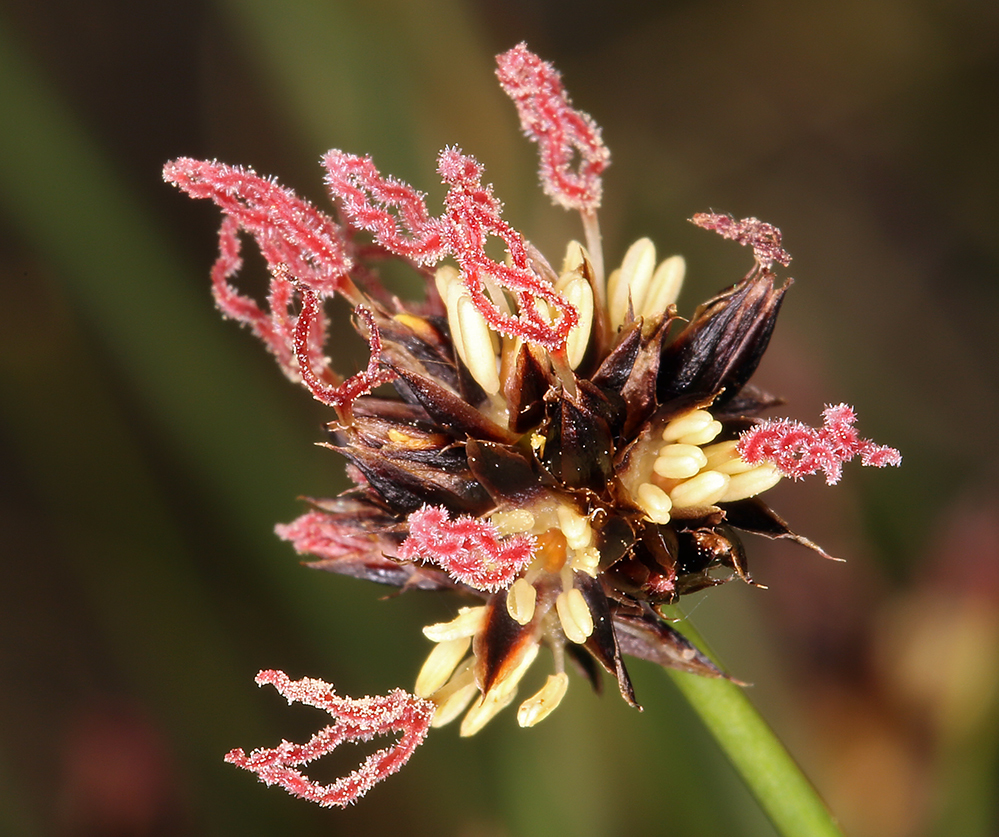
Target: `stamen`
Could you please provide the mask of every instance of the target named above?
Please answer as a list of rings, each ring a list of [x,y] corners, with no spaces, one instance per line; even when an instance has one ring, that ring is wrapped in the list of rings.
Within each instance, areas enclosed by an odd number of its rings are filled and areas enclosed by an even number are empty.
[[[596,577],[597,571],[601,557],[599,549],[593,546],[589,546],[576,551],[571,566],[574,571],[578,572],[582,572],[592,577]]]
[[[509,615],[517,622],[522,625],[528,624],[534,616],[537,593],[536,588],[524,578],[519,578],[511,586],[508,592],[506,604]]]
[[[473,377],[488,394],[493,395],[497,394],[500,388],[497,365],[497,356],[493,343],[494,334],[490,329],[485,319],[467,294],[458,298],[456,306],[458,323],[465,352],[465,363]]]
[[[663,313],[669,305],[675,303],[679,295],[685,274],[685,261],[682,256],[676,255],[663,261],[656,270],[652,278],[645,298],[640,307],[636,305],[636,315],[648,318]]]
[[[695,442],[687,442],[684,437],[700,434],[714,422],[713,416],[707,410],[693,410],[671,420],[663,430],[662,439],[667,442],[678,442],[683,441],[688,444],[698,444]]]
[[[428,656],[417,677],[414,693],[419,697],[424,698],[429,697],[448,682],[458,665],[465,656],[471,641],[469,637],[463,637],[452,640],[448,640],[437,644]]]
[[[704,452],[707,458],[706,468],[719,471],[731,475],[742,473],[750,470],[756,466],[748,463],[742,459],[737,450],[738,440],[724,441],[704,448]]]
[[[487,610],[485,606],[461,608],[457,617],[449,622],[430,625],[423,628],[424,635],[432,641],[439,643],[472,636],[484,628]]]
[[[577,644],[583,644],[592,633],[594,628],[592,617],[588,606],[580,590],[573,587],[560,593],[556,600],[556,610],[564,633],[567,639]]]
[[[513,509],[494,513],[490,518],[490,522],[494,525],[501,536],[506,536],[530,531],[535,524],[535,519],[532,513],[524,509]]]
[[[655,461],[653,467],[656,474],[668,479],[684,479],[695,476],[707,463],[707,459],[700,447],[688,444],[669,444],[660,449],[658,457]]]
[[[433,700],[437,706],[431,726],[437,728],[448,724],[462,713],[478,692],[478,688],[475,682],[473,659],[469,657],[456,671],[449,682],[433,695]]]
[[[670,519],[670,512],[673,505],[669,495],[660,487],[651,483],[645,483],[639,486],[636,501],[652,522],[662,525],[668,523]]]
[[[536,657],[539,649],[538,644],[531,644],[525,651],[523,656],[516,666],[508,675],[498,682],[469,709],[462,722],[459,735],[466,737],[476,734],[497,714],[513,701],[520,681]]]
[[[594,313],[594,300],[591,285],[581,276],[576,276],[568,281],[563,288],[559,288],[571,306],[575,308],[579,315],[578,324],[571,329],[566,340],[566,349],[569,366],[573,369],[577,368],[582,361],[589,345]]]
[[[556,510],[559,526],[566,539],[567,545],[573,549],[582,549],[592,544],[593,532],[587,517],[579,514],[573,509],[564,505],[559,505]]]
[[[691,508],[698,508],[712,505],[720,500],[727,488],[731,478],[725,474],[710,470],[706,470],[674,487],[669,493],[674,509]]]
[[[568,685],[568,676],[564,671],[548,676],[545,685],[533,696],[524,701],[519,707],[517,715],[518,724],[525,728],[534,726],[549,715],[560,703],[566,693]]]
[[[628,313],[629,301],[634,311],[639,309],[645,298],[655,267],[655,246],[649,238],[642,238],[632,244],[626,253],[621,267],[613,272],[608,280],[608,311],[612,328],[617,328],[624,323]]]
[[[774,464],[767,463],[738,474],[731,476],[727,489],[721,498],[717,502],[731,502],[755,496],[775,486],[780,480],[782,476],[778,468]]]

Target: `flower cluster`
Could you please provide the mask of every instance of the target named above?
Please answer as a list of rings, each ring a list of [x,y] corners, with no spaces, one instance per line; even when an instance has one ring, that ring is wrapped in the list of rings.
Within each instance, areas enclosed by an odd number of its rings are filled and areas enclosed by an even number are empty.
[[[164,177],[192,196],[212,199],[225,213],[211,285],[222,313],[250,327],[274,355],[284,372],[337,412],[329,427],[330,445],[346,457],[354,487],[335,499],[312,501],[312,510],[276,531],[322,569],[409,589],[449,591],[468,600],[453,620],[424,628],[433,646],[416,679],[415,693],[354,700],[339,697],[321,680],[292,681],[278,671],[258,675],[288,698],[328,710],[337,721],[304,744],[228,754],[228,760],[321,805],[346,805],[403,764],[430,728],[461,717],[460,734],[472,735],[515,699],[522,678],[545,647],[550,653],[550,673],[539,691],[519,703],[517,722],[532,727],[556,708],[566,691],[570,665],[598,687],[603,668],[615,678],[624,700],[637,706],[624,655],[711,677],[726,676],[661,617],[660,609],[685,594],[737,578],[752,582],[739,532],[807,542],[758,497],[781,479],[822,470],[835,483],[843,462],[859,454],[867,465],[899,464],[899,454],[858,437],[850,407],[830,407],[818,431],[787,420],[761,422],[755,417],[778,401],[748,383],[767,345],[789,283],[778,284],[771,266],[790,262],[775,226],[716,214],[696,215],[693,222],[751,248],[755,260],[747,275],[682,319],[675,305],[686,266],[679,255],[659,261],[650,239],[637,240],[606,278],[596,216],[608,154],[593,119],[572,107],[556,70],[520,45],[498,57],[499,82],[517,105],[523,129],[539,145],[542,184],[555,203],[581,211],[586,245],[570,242],[560,264],[553,264],[502,218],[502,208],[477,161],[452,147],[439,154],[438,173],[448,188],[441,215],[431,214],[420,191],[380,173],[371,159],[334,150],[323,158],[335,219],[253,171],[183,158],[166,165]],[[338,293],[354,306],[357,330],[371,345],[368,367],[345,379],[336,373],[324,351],[329,326],[322,301]],[[402,737],[342,780],[322,787],[296,770],[344,741],[394,732]],[[272,273],[265,308],[229,284],[240,268],[240,232],[254,237]],[[380,286],[376,266],[387,257],[402,259],[427,279],[427,300],[405,303]],[[499,262],[485,252],[492,238],[501,241],[507,256]]]

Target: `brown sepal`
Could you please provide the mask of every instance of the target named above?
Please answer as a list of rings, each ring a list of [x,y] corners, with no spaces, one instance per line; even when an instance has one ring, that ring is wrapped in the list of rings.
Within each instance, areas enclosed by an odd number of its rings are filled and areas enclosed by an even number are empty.
[[[428,377],[399,368],[393,368],[399,377],[408,387],[433,420],[440,425],[453,431],[458,438],[470,437],[510,444],[516,441],[516,436],[501,426],[493,422],[451,390],[447,389]]]
[[[735,398],[754,372],[768,344],[784,294],[790,285],[790,279],[782,288],[774,288],[774,276],[765,270],[752,274],[741,282],[700,306],[689,324],[663,351],[659,372],[658,393],[660,404],[682,395],[709,396],[724,390],[718,398],[717,406],[722,409],[726,402]]]
[[[624,662],[616,634],[608,600],[599,581],[583,573],[577,573],[574,582],[576,588],[580,590],[589,608],[595,629],[585,642],[585,649],[610,673],[616,677],[621,695],[633,707],[642,709],[636,700],[634,690]]]
[[[758,498],[750,498],[745,500],[723,504],[727,522],[735,528],[772,539],[788,539],[800,544],[816,552],[825,558],[837,561],[844,560],[830,555],[811,540],[792,531],[786,522],[767,505]]]
[[[625,654],[647,660],[665,667],[703,676],[735,680],[722,671],[681,634],[663,621],[650,610],[642,615],[620,614],[615,616],[615,625],[620,648]]]
[[[517,665],[527,643],[533,642],[534,622],[522,626],[509,615],[506,605],[506,591],[501,591],[490,598],[486,605],[487,614],[484,628],[476,634],[473,640],[473,652],[475,656],[475,679],[480,690],[484,695],[498,681]]]

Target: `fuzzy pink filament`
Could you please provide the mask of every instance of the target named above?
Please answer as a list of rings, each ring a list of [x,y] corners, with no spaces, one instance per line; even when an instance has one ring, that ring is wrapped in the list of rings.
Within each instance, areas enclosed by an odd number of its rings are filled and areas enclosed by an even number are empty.
[[[282,671],[267,670],[259,672],[256,678],[258,685],[271,684],[291,703],[298,702],[324,710],[336,719],[336,723],[318,731],[305,745],[284,741],[277,747],[256,749],[248,755],[241,749],[234,749],[225,756],[227,762],[255,772],[267,784],[278,784],[291,794],[325,806],[345,806],[354,802],[380,781],[396,772],[406,763],[428,732],[435,708],[433,703],[397,689],[384,696],[351,699],[337,696],[329,684],[317,679],[305,678],[294,682]],[[398,743],[369,755],[359,768],[328,785],[321,785],[295,769],[326,755],[345,741],[368,740],[374,735],[402,733]]]
[[[897,466],[901,464],[901,454],[895,449],[861,438],[853,426],[857,420],[854,410],[845,403],[827,407],[823,412],[823,426],[817,429],[789,419],[769,420],[741,434],[737,448],[742,459],[749,464],[754,465],[770,462],[784,475],[796,479],[821,471],[825,473],[827,483],[831,485],[839,481],[844,463],[859,455],[863,464],[876,467]]]
[[[515,103],[524,133],[539,144],[540,177],[545,193],[565,207],[591,214],[600,206],[602,193],[601,175],[609,162],[609,151],[602,142],[600,129],[590,116],[573,108],[561,81],[559,72],[528,49],[524,42],[497,57],[497,75],[504,90]],[[572,164],[578,160],[578,169],[573,171]]]
[[[520,571],[532,558],[535,542],[533,536],[517,535],[501,539],[495,526],[484,520],[467,516],[460,516],[451,521],[444,507],[425,506],[408,517],[409,535],[399,549],[399,557],[404,560],[419,560],[437,564],[457,580],[475,588],[492,592],[508,587]]]
[[[753,217],[742,219],[737,221],[732,216],[718,213],[697,213],[690,219],[694,224],[705,229],[715,231],[723,237],[752,248],[756,259],[762,267],[769,269],[774,261],[786,267],[790,264],[791,256],[781,246],[781,231],[776,227]]]

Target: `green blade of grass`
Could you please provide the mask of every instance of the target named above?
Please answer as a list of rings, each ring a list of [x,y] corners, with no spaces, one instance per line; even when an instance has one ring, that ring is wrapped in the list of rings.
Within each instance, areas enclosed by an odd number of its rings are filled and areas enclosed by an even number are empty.
[[[670,676],[707,728],[780,834],[790,837],[843,837],[835,820],[816,790],[771,728],[749,700],[743,687],[729,680],[710,678],[669,670]],[[703,651],[705,642],[687,621],[675,626]]]

